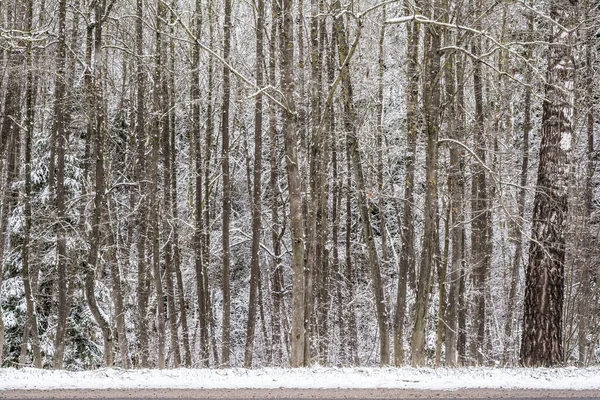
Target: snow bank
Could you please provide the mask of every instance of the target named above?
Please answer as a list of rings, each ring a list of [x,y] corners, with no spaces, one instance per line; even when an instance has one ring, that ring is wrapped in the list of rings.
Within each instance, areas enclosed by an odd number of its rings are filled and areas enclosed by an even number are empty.
[[[314,367],[303,369],[264,368],[251,370],[238,368],[226,369],[123,370],[117,369],[105,369],[81,372],[53,371],[29,368],[19,369],[0,369],[0,390],[19,389],[100,389],[104,388],[121,389],[147,388],[208,389],[223,389],[324,388],[358,389],[385,388],[447,390],[466,388],[553,389],[586,390],[600,390],[600,368],[573,368],[539,369],[449,368],[335,368]]]

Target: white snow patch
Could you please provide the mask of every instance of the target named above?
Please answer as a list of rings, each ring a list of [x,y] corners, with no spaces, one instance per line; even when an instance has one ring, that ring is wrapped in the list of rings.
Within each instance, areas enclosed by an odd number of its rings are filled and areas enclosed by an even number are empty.
[[[21,389],[132,389],[136,388],[211,389],[228,389],[319,388],[371,389],[376,388],[454,390],[465,388],[600,390],[600,368],[538,368],[534,369],[516,368],[505,369],[483,368],[386,368],[336,368],[312,367],[300,369],[266,368],[258,369],[197,369],[141,370],[102,369],[93,371],[75,372],[42,370],[30,368],[19,369],[9,368],[0,370],[0,390]]]
[[[563,151],[568,151],[571,149],[572,145],[572,137],[571,133],[567,132],[562,132],[561,136],[560,147]]]

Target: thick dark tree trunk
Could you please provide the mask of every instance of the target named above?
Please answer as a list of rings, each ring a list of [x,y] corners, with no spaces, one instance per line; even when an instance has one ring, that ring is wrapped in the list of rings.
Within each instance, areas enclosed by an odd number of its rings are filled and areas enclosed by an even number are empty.
[[[574,32],[562,30],[576,26],[576,1],[564,0],[551,1],[550,16],[557,24],[551,24],[548,41],[551,45],[548,51],[548,66],[545,89],[545,100],[543,104],[542,127],[538,175],[532,223],[532,238],[529,251],[529,261],[526,273],[526,284],[524,306],[523,333],[520,354],[520,362],[525,366],[550,366],[559,365],[564,362],[563,344],[563,323],[562,318],[564,290],[565,236],[567,209],[567,192],[568,156],[571,146],[573,131],[574,76],[573,51]]]

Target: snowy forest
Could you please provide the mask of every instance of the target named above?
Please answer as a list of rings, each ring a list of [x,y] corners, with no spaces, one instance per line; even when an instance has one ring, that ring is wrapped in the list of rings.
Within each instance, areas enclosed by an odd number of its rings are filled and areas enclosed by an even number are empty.
[[[120,368],[363,366],[389,365],[582,366],[600,363],[600,158],[598,148],[600,81],[600,2],[585,0],[1,0],[0,17],[0,366],[79,370],[115,366]]]

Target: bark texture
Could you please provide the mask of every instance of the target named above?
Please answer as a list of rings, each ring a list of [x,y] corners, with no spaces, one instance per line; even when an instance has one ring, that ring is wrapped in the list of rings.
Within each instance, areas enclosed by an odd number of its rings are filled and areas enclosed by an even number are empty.
[[[437,225],[438,213],[438,186],[437,181],[439,125],[441,120],[440,103],[440,57],[441,33],[439,29],[428,25],[425,29],[425,44],[427,48],[425,56],[425,71],[426,77],[423,83],[424,103],[424,115],[427,139],[426,158],[426,188],[425,199],[423,244],[415,305],[415,320],[411,340],[412,366],[424,366],[426,361],[425,336],[426,319],[431,287],[432,274],[439,262],[439,251]],[[435,0],[433,10],[440,10],[440,0]]]
[[[283,0],[281,7],[282,28],[280,34],[281,82],[286,107],[283,111],[283,131],[289,192],[291,241],[292,241],[292,268],[293,272],[292,293],[292,315],[290,363],[293,368],[305,366],[304,361],[305,342],[304,321],[305,288],[304,269],[305,250],[304,219],[302,205],[302,195],[298,161],[298,137],[296,129],[296,109],[294,95],[294,71],[293,67],[294,43],[292,5],[293,0]]]
[[[568,157],[571,146],[573,131],[574,73],[572,50],[573,32],[562,28],[569,29],[576,25],[575,15],[576,1],[564,0],[551,1],[550,16],[557,24],[551,24],[548,41],[551,45],[548,54],[548,66],[543,107],[541,140],[537,184],[532,225],[532,238],[529,251],[529,260],[526,272],[526,285],[524,305],[523,333],[520,354],[520,362],[525,366],[550,366],[561,365],[564,361],[563,336],[563,320],[565,249],[565,239],[569,161]]]

